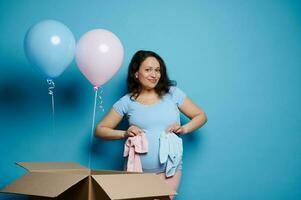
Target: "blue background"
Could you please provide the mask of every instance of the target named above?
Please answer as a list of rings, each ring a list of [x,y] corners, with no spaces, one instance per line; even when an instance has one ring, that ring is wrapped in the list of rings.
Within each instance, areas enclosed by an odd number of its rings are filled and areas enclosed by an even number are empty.
[[[74,34],[77,40],[87,31],[97,28],[105,28],[116,34],[123,43],[125,50],[125,59],[120,71],[102,88],[105,112],[109,110],[114,102],[125,92],[126,87],[125,82],[128,63],[135,50],[143,49],[154,50],[165,59],[171,78],[177,81],[179,87],[207,112],[209,121],[204,127],[184,137],[184,156],[183,177],[179,190],[178,199],[193,199],[213,200],[217,199],[242,200],[279,200],[301,200],[301,115],[300,111],[301,93],[300,65],[301,61],[301,1],[276,0],[206,1],[181,1],[163,0],[144,1],[138,0],[120,1],[75,1],[1,0],[0,5],[0,113],[0,189],[26,172],[13,163],[17,161],[72,161],[87,166],[89,152],[93,152],[91,167],[97,169],[122,169],[122,141],[103,141],[94,137],[92,148],[88,145],[91,131],[94,92],[92,86],[78,70],[74,61],[70,66],[55,82],[55,130],[52,132],[51,99],[47,92],[47,83],[39,71],[28,62],[23,51],[23,40],[26,32],[31,25],[45,19],[52,19],[60,21],[68,26]],[[1,194],[0,199],[23,198],[11,195]],[[97,109],[96,122],[106,114]],[[182,117],[183,122],[187,122],[186,118]]]

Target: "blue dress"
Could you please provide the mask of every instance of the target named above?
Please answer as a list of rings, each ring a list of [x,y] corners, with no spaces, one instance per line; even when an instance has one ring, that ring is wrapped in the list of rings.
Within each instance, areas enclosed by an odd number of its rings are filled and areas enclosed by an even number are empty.
[[[178,108],[184,102],[186,95],[183,91],[176,87],[172,86],[169,91],[160,100],[154,104],[148,105],[144,105],[130,98],[130,94],[126,94],[116,102],[113,106],[114,110],[122,116],[125,116],[128,120],[130,125],[134,125],[142,129],[146,135],[148,140],[149,146],[148,153],[140,155],[143,172],[152,172],[157,173],[165,171],[166,164],[161,164],[159,158],[159,142],[160,134],[164,131],[171,125],[175,123],[180,123],[180,112]],[[177,168],[181,170],[181,165]]]

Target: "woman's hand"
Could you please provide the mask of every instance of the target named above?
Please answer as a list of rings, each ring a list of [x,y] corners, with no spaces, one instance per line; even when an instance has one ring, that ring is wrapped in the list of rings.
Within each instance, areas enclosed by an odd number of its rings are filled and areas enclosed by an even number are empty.
[[[187,132],[184,126],[179,125],[181,124],[175,123],[173,124],[168,128],[167,127],[166,132],[172,132],[176,134],[185,134]]]
[[[139,135],[143,133],[143,130],[136,126],[133,125],[129,127],[125,134],[125,137],[135,137],[133,136]]]

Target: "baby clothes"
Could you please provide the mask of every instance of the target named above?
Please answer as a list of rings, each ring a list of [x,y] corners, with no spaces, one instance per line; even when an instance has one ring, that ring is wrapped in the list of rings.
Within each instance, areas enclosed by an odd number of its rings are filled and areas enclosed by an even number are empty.
[[[181,164],[183,152],[183,148],[182,139],[179,137],[174,133],[166,133],[165,131],[161,133],[160,138],[159,158],[161,164],[166,163],[166,166],[165,171],[166,177],[170,177],[174,175],[178,166]]]
[[[148,142],[145,134],[143,132],[142,134],[134,136],[135,137],[128,137],[128,138],[125,143],[124,149],[124,153],[123,155],[124,157],[128,157],[127,166],[127,171],[136,172],[143,172],[139,154],[146,153],[148,152]]]

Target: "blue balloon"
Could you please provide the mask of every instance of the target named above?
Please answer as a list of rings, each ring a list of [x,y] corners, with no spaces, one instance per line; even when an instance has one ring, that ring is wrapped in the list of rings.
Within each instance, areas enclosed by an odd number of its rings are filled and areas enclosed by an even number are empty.
[[[30,62],[37,67],[49,78],[53,78],[57,77],[62,74],[65,69],[69,66],[73,59],[75,54],[75,39],[72,33],[67,26],[60,22],[53,20],[46,20],[38,23],[32,26],[28,31],[25,37],[24,43],[24,47],[25,53]]]

